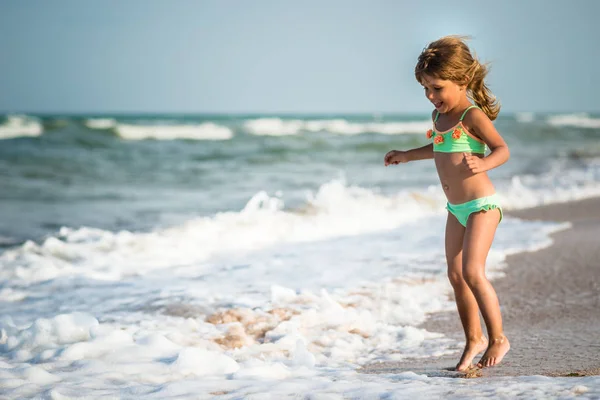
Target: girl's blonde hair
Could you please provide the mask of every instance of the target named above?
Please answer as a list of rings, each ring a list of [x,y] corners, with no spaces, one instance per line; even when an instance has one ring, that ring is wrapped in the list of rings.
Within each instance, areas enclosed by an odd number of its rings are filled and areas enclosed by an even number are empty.
[[[416,79],[422,84],[423,75],[431,76],[439,79],[448,80],[467,87],[467,94],[482,110],[491,120],[495,120],[500,110],[500,105],[484,81],[488,71],[487,66],[481,64],[472,54],[465,41],[469,37],[453,36],[446,36],[429,44],[420,55],[415,70]]]

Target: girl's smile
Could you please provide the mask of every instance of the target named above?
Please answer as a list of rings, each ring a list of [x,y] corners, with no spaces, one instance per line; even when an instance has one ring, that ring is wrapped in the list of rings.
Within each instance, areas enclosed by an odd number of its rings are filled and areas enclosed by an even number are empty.
[[[465,95],[460,86],[451,81],[441,79],[426,75],[422,77],[421,83],[425,91],[425,94],[427,98],[433,105],[438,112],[442,113],[446,113],[451,110],[459,104]]]

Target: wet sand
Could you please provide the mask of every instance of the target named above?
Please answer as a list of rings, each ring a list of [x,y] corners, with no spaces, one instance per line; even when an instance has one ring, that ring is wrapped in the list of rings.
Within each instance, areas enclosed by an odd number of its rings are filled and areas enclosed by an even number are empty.
[[[553,243],[550,247],[539,251],[512,255],[507,258],[506,277],[492,281],[500,300],[505,332],[511,343],[511,350],[499,366],[472,371],[468,376],[509,376],[532,375],[565,376],[600,375],[600,197],[574,202],[544,206],[523,210],[506,212],[511,216],[529,220],[570,221],[572,228],[552,234]],[[464,377],[464,374],[451,371],[460,358],[462,347],[457,347],[456,354],[415,360],[367,365],[359,371],[367,373],[396,373],[410,371],[431,376],[449,376]],[[464,346],[464,336],[457,312],[433,314],[421,327],[433,332],[441,332],[449,337],[460,340]],[[478,362],[480,355],[473,360]]]

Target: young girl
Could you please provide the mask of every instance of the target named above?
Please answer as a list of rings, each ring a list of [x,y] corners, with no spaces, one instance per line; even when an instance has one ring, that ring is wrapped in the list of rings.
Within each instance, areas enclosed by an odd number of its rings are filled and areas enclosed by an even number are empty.
[[[463,38],[451,36],[434,41],[420,54],[415,70],[416,79],[424,88],[426,97],[436,107],[432,114],[433,128],[427,131],[427,136],[433,142],[425,146],[405,151],[393,150],[385,154],[384,165],[405,163],[413,160],[434,159],[441,184],[448,201],[447,206],[448,213],[445,236],[445,247],[449,280],[454,290],[456,303],[466,338],[466,346],[456,369],[462,371],[468,369],[475,356],[485,350],[484,354],[477,364],[479,368],[498,365],[510,348],[508,339],[504,336],[499,303],[494,289],[485,275],[485,263],[497,226],[502,218],[502,211],[495,193],[495,189],[486,172],[506,162],[509,157],[508,147],[491,122],[497,117],[500,107],[484,82],[487,71],[472,55]],[[485,322],[489,340],[483,335],[479,318],[480,311]],[[484,156],[486,144],[490,150],[489,156]],[[477,106],[472,105],[469,99],[473,100]]]

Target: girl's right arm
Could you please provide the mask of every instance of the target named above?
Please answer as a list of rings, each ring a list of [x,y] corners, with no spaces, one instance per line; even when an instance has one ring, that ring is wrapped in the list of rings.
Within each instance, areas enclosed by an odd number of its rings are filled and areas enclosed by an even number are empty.
[[[430,143],[422,147],[411,149],[407,151],[403,151],[393,150],[387,153],[384,158],[384,165],[387,166],[393,164],[406,163],[406,162],[433,158],[433,143]],[[435,125],[435,119],[437,115],[437,111],[433,109],[431,116],[432,121]]]
[[[406,163],[406,162],[433,158],[433,143],[430,143],[425,146],[405,151],[393,150],[387,153],[384,158],[384,165]]]

